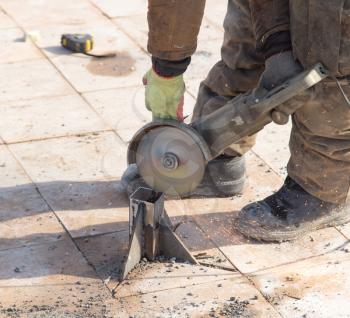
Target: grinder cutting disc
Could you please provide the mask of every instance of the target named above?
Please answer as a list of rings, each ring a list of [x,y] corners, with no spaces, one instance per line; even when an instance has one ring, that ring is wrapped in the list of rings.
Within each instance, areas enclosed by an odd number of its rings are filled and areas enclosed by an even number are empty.
[[[184,129],[173,126],[166,126],[158,125],[139,136],[136,147],[132,150],[135,152],[135,159],[140,174],[146,183],[154,190],[175,196],[180,196],[191,193],[200,183],[204,174],[206,163],[206,153],[205,148],[199,139],[188,126],[183,126]]]

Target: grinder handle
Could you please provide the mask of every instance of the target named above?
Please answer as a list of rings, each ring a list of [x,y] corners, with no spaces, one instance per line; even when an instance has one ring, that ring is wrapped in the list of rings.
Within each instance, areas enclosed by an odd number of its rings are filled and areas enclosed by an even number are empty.
[[[245,137],[250,136],[260,131],[263,127],[272,122],[271,116],[271,112],[289,100],[304,92],[315,85],[320,82],[328,76],[328,72],[321,64],[317,64],[313,68],[309,69],[290,79],[281,85],[270,91],[258,87],[253,94],[240,95],[230,101],[224,106],[211,114],[196,121],[191,125],[203,138],[211,151],[211,160],[221,154],[228,146],[239,141]],[[293,114],[303,104],[295,103],[288,111],[289,115]]]

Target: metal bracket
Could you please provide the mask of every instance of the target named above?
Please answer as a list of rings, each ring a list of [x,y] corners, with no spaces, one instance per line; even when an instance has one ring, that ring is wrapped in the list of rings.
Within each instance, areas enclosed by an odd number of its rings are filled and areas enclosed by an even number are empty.
[[[164,208],[164,194],[145,188],[139,188],[130,196],[129,219],[129,252],[125,263],[121,280],[124,280],[128,274],[140,261],[144,256],[148,261],[153,261],[159,256],[164,256],[167,258],[175,257],[177,261],[187,262],[194,264],[198,264],[195,258],[191,255],[190,251],[186,248],[178,236],[173,231],[170,219]]]

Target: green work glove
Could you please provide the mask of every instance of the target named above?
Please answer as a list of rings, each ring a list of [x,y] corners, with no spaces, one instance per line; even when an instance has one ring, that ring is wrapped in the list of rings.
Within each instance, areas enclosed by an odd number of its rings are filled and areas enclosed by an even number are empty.
[[[184,121],[183,112],[185,85],[182,75],[169,78],[159,76],[153,69],[149,70],[143,78],[143,82],[146,87],[145,98],[145,103],[148,110],[152,111],[153,119],[173,119],[181,121]]]

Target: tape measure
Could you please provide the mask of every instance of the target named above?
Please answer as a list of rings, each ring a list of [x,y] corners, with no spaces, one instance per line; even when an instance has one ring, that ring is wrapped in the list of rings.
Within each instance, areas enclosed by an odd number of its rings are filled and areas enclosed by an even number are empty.
[[[94,46],[94,42],[93,37],[89,34],[63,34],[61,37],[61,46],[75,53],[81,53],[86,55],[95,57],[100,58],[113,57],[117,55],[114,53],[96,54],[88,53],[93,50]]]

